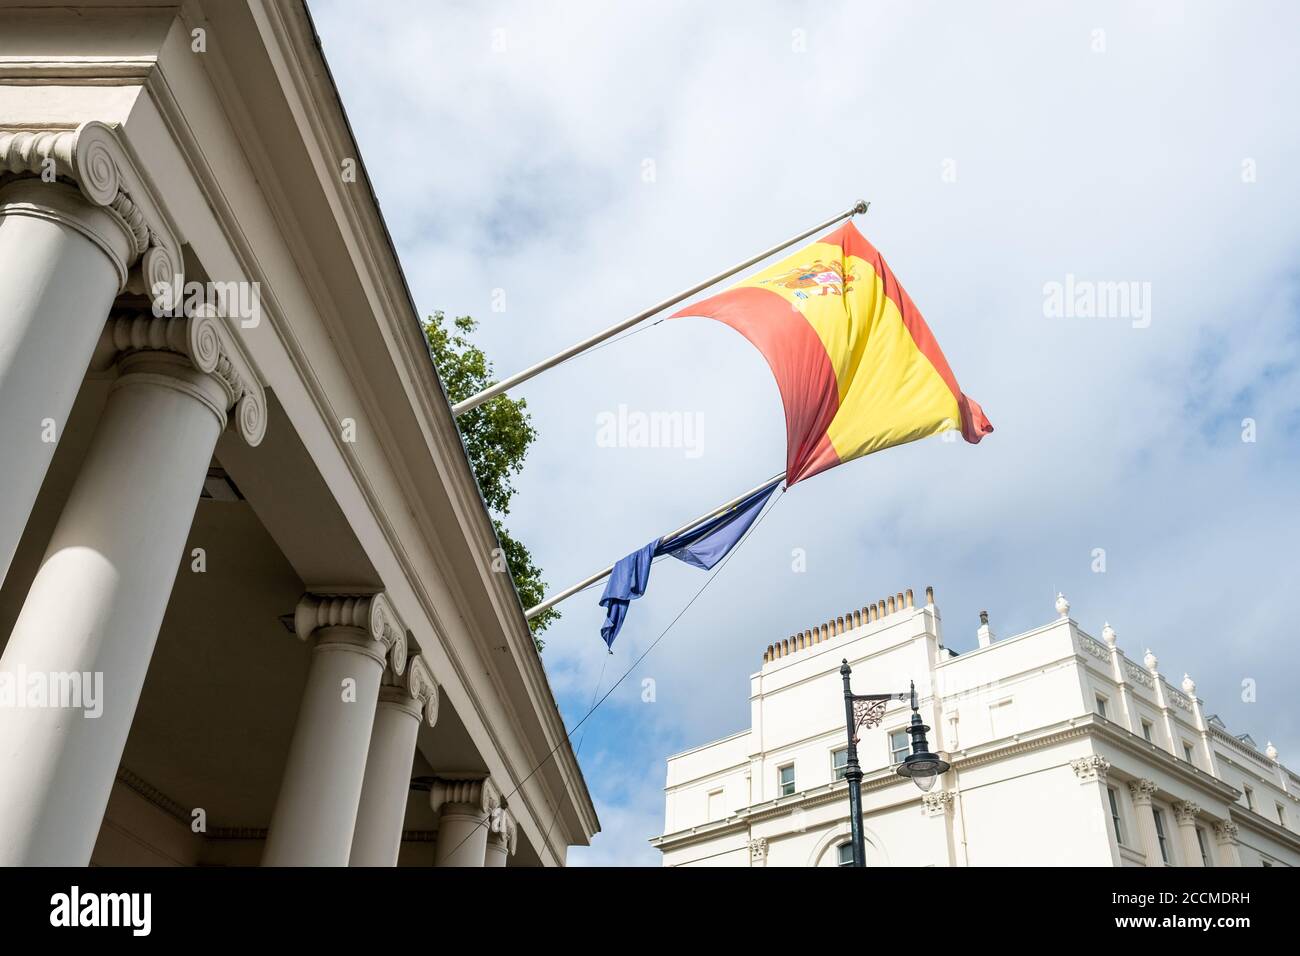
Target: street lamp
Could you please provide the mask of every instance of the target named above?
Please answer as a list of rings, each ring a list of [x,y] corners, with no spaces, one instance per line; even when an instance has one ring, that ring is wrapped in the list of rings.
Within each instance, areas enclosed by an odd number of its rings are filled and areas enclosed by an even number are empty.
[[[909,778],[924,792],[930,792],[937,776],[947,771],[950,765],[935,753],[930,752],[926,734],[930,728],[922,722],[914,682],[910,682],[910,691],[905,693],[854,695],[851,689],[851,670],[845,658],[840,669],[843,681],[848,742],[845,777],[848,783],[853,867],[865,867],[865,853],[862,827],[861,788],[862,773],[857,754],[858,730],[874,728],[882,722],[888,701],[910,701],[912,714],[908,732],[911,738],[911,752],[895,770],[898,775]]]

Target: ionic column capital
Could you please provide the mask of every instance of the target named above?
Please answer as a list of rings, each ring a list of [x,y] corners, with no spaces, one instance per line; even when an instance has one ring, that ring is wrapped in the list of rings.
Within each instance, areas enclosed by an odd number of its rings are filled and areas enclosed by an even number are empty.
[[[1150,806],[1157,787],[1156,782],[1146,779],[1140,779],[1129,782],[1128,786],[1132,798],[1136,806]]]
[[[489,833],[488,838],[489,843],[504,847],[509,855],[513,855],[516,849],[517,839],[517,824],[512,814],[506,808],[498,807],[490,812],[488,824]]]
[[[417,720],[424,719],[431,728],[436,725],[439,709],[439,690],[431,671],[423,657],[418,653],[409,657],[404,674],[396,675],[390,667],[385,670],[379,698],[381,704],[388,703],[405,709]]]
[[[306,642],[319,628],[340,627],[357,629],[382,646],[381,658],[386,657],[393,672],[398,675],[404,674],[407,664],[407,629],[386,597],[383,593],[361,595],[308,593],[301,597],[294,613],[295,635]]]
[[[92,365],[97,368],[106,368],[119,359],[136,353],[154,351],[182,355],[199,371],[212,376],[226,393],[226,411],[234,409],[234,422],[241,436],[251,446],[258,446],[265,434],[268,414],[265,391],[237,337],[231,334],[222,319],[207,315],[162,317],[143,311],[113,313],[105,326]]]
[[[491,815],[494,810],[503,807],[503,799],[500,791],[489,777],[478,774],[445,773],[434,777],[430,790],[430,807],[436,812],[447,806],[461,806],[473,812]]]
[[[0,174],[32,175],[44,178],[52,171],[57,179],[73,183],[91,204],[112,212],[130,234],[133,248],[127,266],[139,259],[143,291],[152,290],[158,282],[170,283],[183,272],[183,262],[175,232],[115,128],[98,121],[88,121],[73,129],[58,130],[0,129]]]

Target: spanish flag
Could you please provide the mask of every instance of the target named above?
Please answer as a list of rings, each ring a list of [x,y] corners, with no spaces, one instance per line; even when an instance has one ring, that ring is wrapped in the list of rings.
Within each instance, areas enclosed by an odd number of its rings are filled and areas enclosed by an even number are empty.
[[[930,329],[881,256],[850,222],[788,257],[724,291],[680,310],[672,318],[690,315],[717,319],[741,333],[763,354],[777,382],[783,400],[787,431],[787,486],[839,464],[884,449],[959,427],[965,440],[974,444],[994,429],[977,403],[963,394]]]

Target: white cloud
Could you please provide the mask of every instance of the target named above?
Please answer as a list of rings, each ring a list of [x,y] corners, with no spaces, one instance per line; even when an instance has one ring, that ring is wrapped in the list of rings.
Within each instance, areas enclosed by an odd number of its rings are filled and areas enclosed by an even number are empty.
[[[1191,670],[1209,707],[1300,764],[1300,727],[1286,697],[1299,686],[1284,599],[1299,522],[1294,483],[1300,416],[1296,275],[1299,131],[1281,118],[1300,92],[1291,42],[1300,12],[1288,4],[996,4],[657,4],[652,8],[582,4],[429,5],[411,2],[369,7],[313,2],[313,13],[420,308],[474,313],[499,371],[509,373],[864,197],[873,205],[859,226],[882,250],[932,326],[964,388],[984,405],[998,431],[977,448],[928,441],[853,463],[795,488],[641,669],[658,680],[658,703],[646,709],[629,683],[597,718],[654,732],[589,740],[583,761],[606,828],[591,859],[633,861],[658,824],[664,753],[736,730],[748,719],[747,678],[772,640],[901,588],[936,584],[952,645],[970,646],[978,609],[989,608],[1002,635],[1049,620],[1055,589],[1067,591],[1085,628],[1110,618],[1131,654],[1152,645],[1171,674]],[[560,368],[523,387],[541,436],[522,478],[509,524],[533,548],[553,585],[562,586],[779,470],[785,458],[781,403],[761,357],[731,331],[701,319],[669,322]],[[594,593],[572,600],[547,640],[546,664],[557,692],[584,705],[603,663]],[[705,453],[597,447],[596,416],[623,403],[635,409],[698,412],[705,422]],[[1065,278],[1151,283],[1152,323],[1043,317],[1043,284]],[[648,597],[635,605],[609,672],[634,661],[703,583],[700,572],[669,562],[656,566]],[[615,794],[596,742],[644,765],[645,792]],[[1258,705],[1241,704],[1237,688],[1250,675],[1261,680]],[[809,573],[790,573],[790,548],[808,550]],[[1108,573],[1090,573],[1091,548],[1108,548]],[[1240,420],[1257,418],[1258,442],[1241,443]],[[505,289],[507,312],[490,312],[493,289]],[[807,53],[792,50],[793,30],[806,30]],[[1093,52],[1095,28],[1105,29],[1106,52]],[[1259,181],[1241,181],[1247,159]]]

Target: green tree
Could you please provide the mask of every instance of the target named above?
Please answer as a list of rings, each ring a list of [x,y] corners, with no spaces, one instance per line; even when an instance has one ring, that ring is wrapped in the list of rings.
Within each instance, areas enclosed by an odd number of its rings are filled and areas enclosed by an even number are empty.
[[[482,495],[488,507],[505,560],[524,607],[533,607],[545,597],[546,584],[527,547],[508,532],[501,519],[509,513],[509,504],[515,491],[511,478],[521,472],[528,449],[536,435],[524,400],[501,395],[458,417],[457,423]],[[433,360],[453,405],[494,384],[492,364],[469,337],[478,326],[472,316],[457,316],[448,327],[443,311],[436,311],[424,324],[424,332]],[[560,615],[553,607],[529,621],[539,653],[545,645],[537,635]]]

